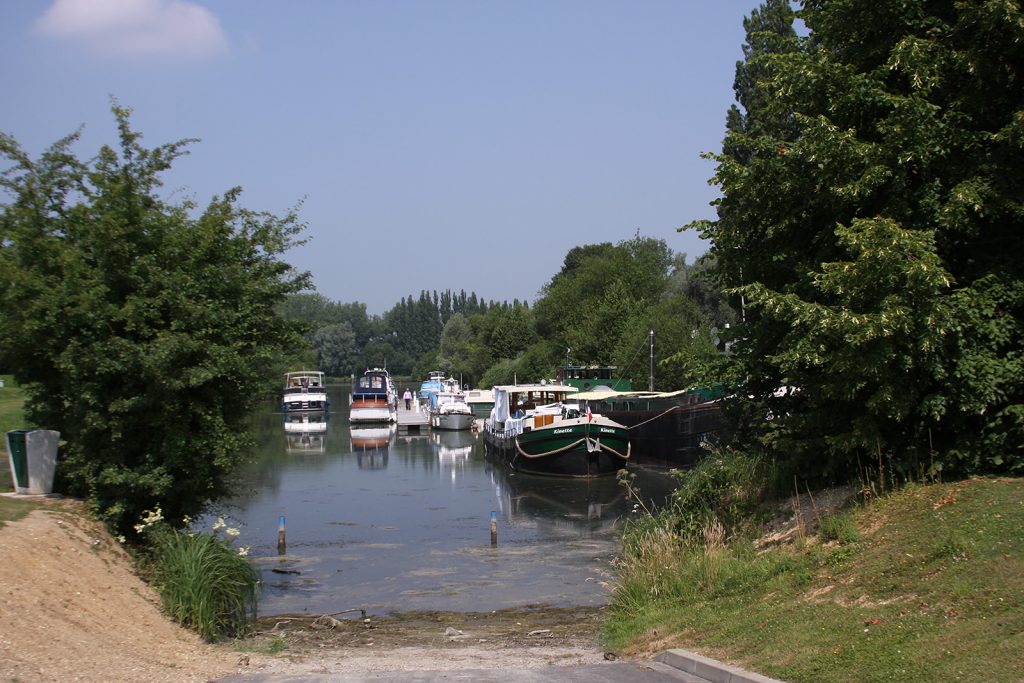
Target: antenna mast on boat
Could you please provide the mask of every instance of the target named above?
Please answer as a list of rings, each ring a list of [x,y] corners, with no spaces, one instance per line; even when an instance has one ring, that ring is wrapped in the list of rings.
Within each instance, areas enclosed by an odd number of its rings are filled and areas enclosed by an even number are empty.
[[[649,346],[650,350],[649,373],[649,391],[654,392],[654,333],[653,328],[650,328],[649,333]]]

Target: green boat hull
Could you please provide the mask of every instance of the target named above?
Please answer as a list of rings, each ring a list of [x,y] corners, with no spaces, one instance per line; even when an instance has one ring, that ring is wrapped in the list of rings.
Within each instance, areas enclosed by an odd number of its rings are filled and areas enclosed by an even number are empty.
[[[598,476],[612,474],[626,465],[630,456],[629,433],[624,427],[585,423],[570,425],[554,425],[525,431],[519,435],[507,437],[489,433],[485,436],[491,449],[507,461],[515,470],[535,474],[559,476]]]

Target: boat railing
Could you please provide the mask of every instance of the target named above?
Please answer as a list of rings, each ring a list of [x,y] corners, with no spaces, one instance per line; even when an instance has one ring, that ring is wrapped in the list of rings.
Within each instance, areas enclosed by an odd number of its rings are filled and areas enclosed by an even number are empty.
[[[523,427],[528,418],[514,418],[510,417],[504,422],[500,428],[496,425],[492,424],[490,420],[486,421],[484,426],[487,431],[493,434],[497,437],[508,439],[517,436],[524,432]]]
[[[324,393],[324,389],[316,385],[311,386],[290,386],[285,388],[284,394],[288,395],[295,394],[318,393]]]

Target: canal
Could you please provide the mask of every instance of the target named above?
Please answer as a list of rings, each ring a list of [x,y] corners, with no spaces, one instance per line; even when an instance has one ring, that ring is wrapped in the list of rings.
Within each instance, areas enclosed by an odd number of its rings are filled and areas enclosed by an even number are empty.
[[[617,533],[634,506],[614,477],[594,479],[563,479],[517,474],[486,456],[483,440],[470,431],[399,436],[396,427],[351,428],[348,421],[348,386],[330,386],[331,411],[324,422],[286,422],[272,405],[255,417],[256,450],[254,463],[243,471],[239,495],[219,512],[240,532],[234,543],[247,547],[264,580],[259,609],[263,614],[330,613],[359,608],[375,615],[412,610],[486,611],[530,605],[595,606],[607,603],[612,560],[618,550]],[[672,477],[661,469],[634,468],[644,498],[662,502],[671,489]],[[284,554],[278,554],[279,518],[285,518],[287,547]],[[497,545],[491,545],[491,512],[497,518]]]

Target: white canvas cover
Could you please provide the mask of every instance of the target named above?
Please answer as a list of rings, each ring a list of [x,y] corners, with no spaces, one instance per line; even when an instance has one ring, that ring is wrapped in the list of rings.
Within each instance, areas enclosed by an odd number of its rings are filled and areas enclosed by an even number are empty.
[[[491,413],[492,421],[496,423],[502,423],[508,420],[509,414],[509,398],[510,396],[509,391],[495,387],[494,392],[494,407]]]

